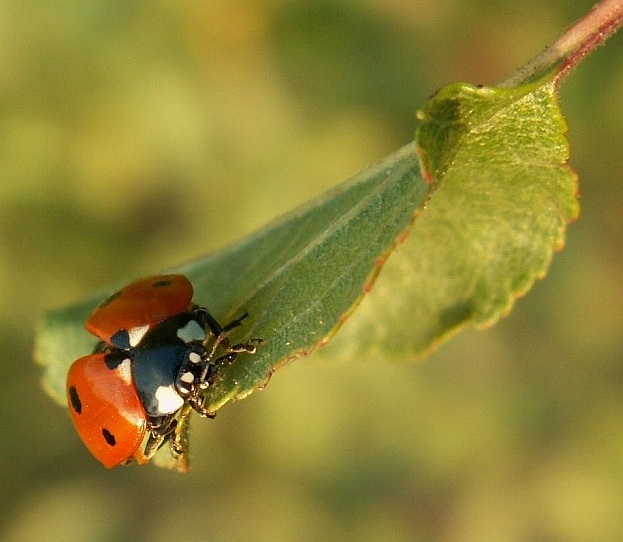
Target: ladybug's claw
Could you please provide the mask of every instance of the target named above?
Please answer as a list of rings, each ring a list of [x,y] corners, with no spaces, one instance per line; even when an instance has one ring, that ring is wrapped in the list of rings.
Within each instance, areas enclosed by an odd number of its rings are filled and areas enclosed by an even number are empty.
[[[223,332],[227,333],[228,332],[237,327],[241,326],[243,321],[249,316],[248,311],[244,310],[241,316],[236,319],[233,320],[226,324],[223,328]]]
[[[241,343],[231,346],[231,352],[242,353],[255,354],[257,351],[257,347],[265,343],[264,339],[257,338],[253,338],[244,343]]]
[[[212,419],[216,418],[216,412],[210,411],[206,408],[205,403],[206,400],[204,396],[197,396],[191,403],[193,408],[200,416]]]

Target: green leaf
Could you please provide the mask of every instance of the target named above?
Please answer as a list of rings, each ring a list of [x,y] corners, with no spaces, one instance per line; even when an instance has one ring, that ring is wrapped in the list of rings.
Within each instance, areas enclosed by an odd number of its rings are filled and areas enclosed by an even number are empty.
[[[262,338],[266,341],[254,356],[241,355],[236,362],[223,370],[223,379],[210,390],[209,404],[216,409],[229,399],[243,397],[265,382],[279,365],[308,352],[326,339],[360,298],[378,272],[378,259],[384,257],[427,199],[431,187],[421,179],[414,145],[409,145],[320,198],[293,212],[235,245],[175,270],[188,276],[195,288],[195,302],[208,308],[220,321],[225,322],[247,310],[251,316],[232,335],[233,342],[250,337]],[[36,346],[36,358],[46,366],[45,386],[59,401],[64,402],[65,374],[72,361],[90,351],[94,344],[82,326],[89,312],[115,288],[94,297],[77,306],[48,313],[40,328]]]
[[[208,391],[210,404],[215,410],[230,399],[243,397],[265,383],[276,368],[326,342],[369,289],[387,256],[400,240],[398,253],[388,260],[373,290],[322,355],[341,358],[367,355],[414,358],[466,323],[489,324],[508,311],[515,299],[545,273],[554,251],[562,247],[566,224],[578,214],[576,177],[567,165],[566,125],[559,109],[554,84],[546,80],[515,88],[478,88],[465,84],[453,84],[438,92],[421,112],[416,145],[409,145],[323,197],[286,216],[239,243],[174,271],[185,273],[196,287],[195,301],[206,306],[223,322],[247,309],[251,316],[232,340],[260,337],[267,340],[255,356],[241,355],[237,362],[222,369],[222,380]],[[50,313],[41,327],[36,349],[38,359],[46,365],[46,385],[58,398],[64,395],[64,375],[71,361],[87,351],[82,324],[87,314],[110,290],[78,306]],[[439,187],[420,214],[432,186]],[[405,231],[413,221],[411,233],[404,242]],[[419,173],[418,156],[422,164],[424,181]]]
[[[418,114],[420,121],[417,137],[424,175],[440,184],[424,212],[416,220],[409,236],[396,257],[390,259],[375,286],[374,292],[327,350],[326,355],[357,358],[367,354],[409,359],[426,352],[449,334],[467,323],[486,326],[509,311],[515,299],[525,293],[536,279],[545,275],[554,251],[562,248],[567,223],[578,216],[577,177],[568,166],[568,144],[564,135],[567,128],[559,108],[555,85],[546,79],[516,88],[478,88],[468,84],[452,84],[438,92]]]

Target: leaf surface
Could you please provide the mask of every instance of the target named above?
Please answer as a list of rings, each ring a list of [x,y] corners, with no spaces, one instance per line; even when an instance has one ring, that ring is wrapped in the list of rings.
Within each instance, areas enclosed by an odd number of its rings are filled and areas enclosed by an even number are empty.
[[[420,121],[416,137],[425,176],[439,184],[426,209],[416,220],[406,241],[400,248],[400,254],[389,260],[375,286],[374,294],[364,301],[356,316],[328,348],[327,356],[354,357],[368,355],[412,359],[425,353],[455,330],[468,323],[482,326],[490,324],[509,311],[517,297],[526,293],[535,280],[544,276],[554,252],[562,248],[567,224],[578,216],[577,177],[567,164],[569,152],[565,135],[567,126],[559,107],[555,85],[547,79],[515,88],[480,88],[464,83],[452,84],[438,92],[418,114]]]

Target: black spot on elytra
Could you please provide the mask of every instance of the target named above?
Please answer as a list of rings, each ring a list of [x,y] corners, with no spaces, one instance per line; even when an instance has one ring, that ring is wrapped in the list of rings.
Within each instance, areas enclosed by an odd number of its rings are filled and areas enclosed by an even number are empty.
[[[172,284],[172,280],[166,279],[165,280],[161,280],[153,283],[152,282],[150,286],[154,288],[158,288],[167,287],[171,285]]]
[[[100,303],[97,308],[102,308],[108,305],[118,298],[123,293],[122,290],[119,290]]]
[[[81,414],[82,406],[80,398],[77,390],[74,385],[69,388],[69,392],[70,402],[72,407],[77,414]]]
[[[116,441],[115,437],[108,429],[104,428],[102,428],[102,434],[106,442],[109,446],[113,447],[116,445]]]

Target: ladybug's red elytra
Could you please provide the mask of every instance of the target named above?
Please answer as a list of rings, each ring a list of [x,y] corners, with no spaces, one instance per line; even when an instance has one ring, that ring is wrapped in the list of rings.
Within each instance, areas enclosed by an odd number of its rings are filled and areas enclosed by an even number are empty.
[[[223,326],[204,308],[192,303],[193,288],[189,280],[181,275],[164,275],[138,280],[123,288],[101,303],[88,318],[85,325],[86,329],[100,339],[93,353],[76,360],[69,369],[67,380],[67,392],[70,415],[80,437],[93,456],[108,468],[133,462],[145,465],[167,441],[180,470],[184,470],[188,439],[181,429],[192,409],[205,417],[215,417],[206,407],[203,392],[214,383],[219,367],[233,362],[241,351],[253,354],[261,340],[255,339],[233,346],[228,339],[228,332],[241,324],[247,314]]]

